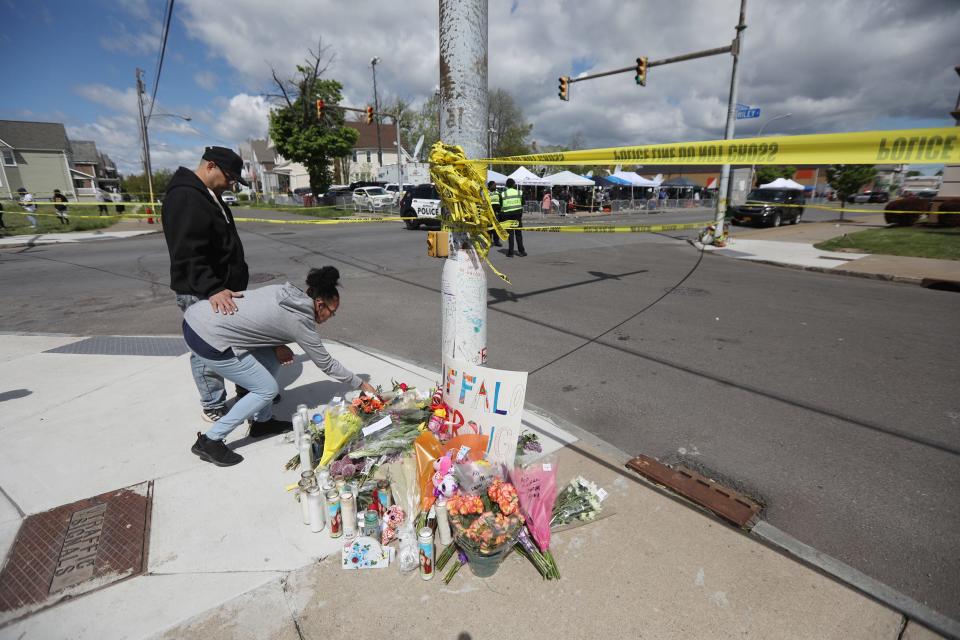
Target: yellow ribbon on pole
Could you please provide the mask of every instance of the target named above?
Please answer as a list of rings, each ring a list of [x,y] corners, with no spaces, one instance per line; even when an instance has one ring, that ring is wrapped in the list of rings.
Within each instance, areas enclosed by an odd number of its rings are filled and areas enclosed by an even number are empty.
[[[432,146],[429,157],[431,178],[448,213],[444,220],[445,228],[467,233],[471,244],[479,256],[499,278],[508,283],[508,277],[495,268],[488,257],[492,242],[490,235],[495,232],[500,239],[507,239],[507,234],[493,212],[486,186],[486,165],[468,161],[462,147],[438,142]]]

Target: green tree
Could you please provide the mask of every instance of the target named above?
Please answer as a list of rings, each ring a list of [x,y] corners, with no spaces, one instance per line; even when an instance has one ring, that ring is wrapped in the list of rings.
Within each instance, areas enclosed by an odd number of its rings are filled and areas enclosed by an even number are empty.
[[[866,165],[832,165],[826,168],[827,181],[836,192],[838,197],[841,201],[841,221],[843,217],[842,209],[845,208],[847,197],[857,193],[861,187],[875,179],[876,173],[875,167]]]
[[[149,190],[145,174],[136,174],[127,176],[121,176],[121,188],[138,200],[146,201],[149,197]],[[154,194],[162,196],[174,172],[169,169],[161,169],[153,172],[153,182]]]
[[[905,177],[911,177],[918,176],[922,175],[922,172],[917,170],[910,170],[906,172]]]
[[[762,184],[766,184],[778,178],[785,178],[792,179],[796,173],[796,168],[792,166],[776,165],[763,165],[756,170],[754,188]]]
[[[488,127],[491,129],[493,156],[497,157],[530,153],[531,149],[527,139],[532,131],[533,125],[526,122],[524,115],[510,93],[502,89],[495,89],[489,93]],[[517,167],[498,166],[496,170],[511,172]]]
[[[342,84],[335,80],[322,78],[332,57],[325,58],[327,51],[320,42],[316,52],[311,51],[305,65],[297,65],[295,78],[283,81],[273,72],[274,83],[280,93],[269,96],[281,103],[279,107],[271,111],[269,119],[269,131],[278,151],[286,158],[304,164],[310,176],[310,186],[314,193],[325,192],[331,183],[331,163],[351,154],[359,134],[354,129],[344,126],[344,110],[332,108],[342,100]],[[322,117],[317,116],[316,102],[320,98],[326,103]]]

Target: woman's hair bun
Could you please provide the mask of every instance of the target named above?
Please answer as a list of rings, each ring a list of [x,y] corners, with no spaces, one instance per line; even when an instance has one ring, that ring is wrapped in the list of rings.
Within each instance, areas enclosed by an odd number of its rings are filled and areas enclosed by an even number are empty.
[[[317,298],[328,299],[340,296],[336,288],[339,284],[340,274],[337,268],[332,266],[324,266],[319,269],[314,268],[309,271],[306,279],[306,283],[308,288],[307,293],[312,298]]]

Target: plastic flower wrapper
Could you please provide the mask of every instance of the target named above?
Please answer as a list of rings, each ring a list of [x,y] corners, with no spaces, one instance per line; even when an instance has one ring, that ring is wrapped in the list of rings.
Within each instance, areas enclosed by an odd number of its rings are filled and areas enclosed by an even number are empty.
[[[483,459],[489,442],[489,436],[477,434],[463,434],[455,436],[443,443],[442,450],[444,454],[452,450],[454,453],[453,458],[454,462],[478,461]]]
[[[476,517],[451,515],[450,519],[454,529],[455,538],[459,546],[466,546],[484,555],[496,553],[505,545],[513,546],[523,527],[523,521],[519,514],[507,516],[501,513],[495,513],[491,511],[486,511]]]
[[[556,480],[556,463],[542,463],[522,469],[518,468],[512,472],[511,479],[519,497],[520,508],[525,518],[528,530],[542,552],[547,552],[550,544],[550,529],[554,505],[557,497]]]
[[[408,517],[408,522],[412,514],[417,512],[420,500],[420,496],[416,460],[410,455],[405,455],[397,461],[384,465],[386,476],[390,482],[394,503],[400,507]]]
[[[480,460],[475,462],[468,462],[456,464],[454,474],[461,492],[466,494],[475,495],[482,495],[499,475],[498,469],[485,460]]]
[[[360,432],[361,422],[357,416],[349,412],[342,412],[331,409],[325,415],[325,432],[323,453],[318,466],[327,466],[348,443]]]
[[[578,475],[561,490],[557,497],[553,510],[551,520],[551,528],[555,530],[566,525],[591,522],[598,518],[603,508],[602,503],[607,494],[594,483]]]
[[[435,499],[433,489],[434,460],[442,456],[441,444],[435,435],[428,431],[423,431],[414,441],[414,447],[417,469],[417,479],[419,490],[419,512],[424,513],[428,512]]]
[[[363,436],[347,454],[351,458],[356,459],[366,457],[375,457],[383,455],[390,456],[409,450],[420,432],[416,423],[408,422],[395,422],[390,426],[367,436]]]

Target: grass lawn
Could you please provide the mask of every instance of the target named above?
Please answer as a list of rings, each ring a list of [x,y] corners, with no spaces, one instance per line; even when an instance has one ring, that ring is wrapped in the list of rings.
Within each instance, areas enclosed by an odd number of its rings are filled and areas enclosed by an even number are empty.
[[[894,227],[866,230],[845,235],[814,245],[817,249],[834,251],[851,249],[866,253],[916,257],[941,259],[960,260],[960,227],[940,227],[919,225],[908,227]]]
[[[94,230],[108,227],[116,223],[119,218],[114,216],[96,216],[96,207],[78,207],[68,208],[69,224],[61,224],[59,220],[54,214],[53,206],[39,205],[36,217],[39,229],[34,230],[18,205],[12,205],[4,203],[3,217],[5,228],[0,228],[0,237],[53,233]],[[94,216],[81,218],[76,216]]]
[[[249,210],[266,210],[283,211],[305,216],[321,218],[332,218],[352,215],[353,211],[338,209],[334,206],[302,207],[292,207],[280,205],[270,205],[266,203],[240,202],[230,207],[235,212],[242,218],[244,209]]]

